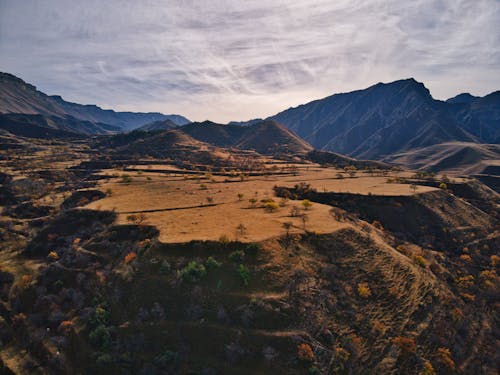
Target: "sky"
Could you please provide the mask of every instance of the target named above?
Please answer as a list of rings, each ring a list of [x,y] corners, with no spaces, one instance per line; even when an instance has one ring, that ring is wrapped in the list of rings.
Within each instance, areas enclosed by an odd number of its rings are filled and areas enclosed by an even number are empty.
[[[223,122],[269,116],[285,109],[336,93],[365,88],[375,83],[413,77],[427,86],[435,98],[444,99],[465,91],[480,96],[500,89],[500,0],[358,0],[246,0],[234,1],[216,0],[178,1],[140,0],[0,0],[0,70],[14,74],[50,95],[60,95],[66,100],[120,110],[178,113],[198,122],[206,119]]]

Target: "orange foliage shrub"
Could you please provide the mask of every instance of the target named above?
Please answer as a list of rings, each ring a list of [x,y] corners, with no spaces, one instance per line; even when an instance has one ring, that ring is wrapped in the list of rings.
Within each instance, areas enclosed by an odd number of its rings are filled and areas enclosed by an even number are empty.
[[[400,336],[393,339],[392,342],[399,347],[401,354],[410,354],[415,352],[416,350],[416,344],[413,338],[404,337]]]
[[[55,251],[51,251],[50,253],[49,251],[48,257],[49,259],[54,260],[60,259],[59,258],[59,256],[57,252]]]
[[[465,262],[470,263],[472,262],[472,260],[471,256],[466,254],[462,254],[460,257],[461,260]]]
[[[125,257],[124,262],[125,260],[125,264],[129,264],[130,263],[135,259],[137,258],[137,254],[135,252],[132,252],[128,253]]]
[[[33,278],[32,275],[24,274],[21,279],[22,281],[23,287],[28,287],[32,281]]]
[[[461,297],[465,300],[469,302],[474,302],[475,300],[475,296],[471,294],[463,292],[464,293],[460,293]]]
[[[457,280],[457,284],[461,287],[465,288],[469,288],[473,286],[474,284],[474,276],[472,275],[466,275],[468,276],[463,276],[458,278]]]
[[[432,365],[429,361],[425,361],[423,365],[423,368],[419,375],[436,375],[436,373]]]
[[[59,331],[62,332],[67,335],[74,331],[74,324],[73,322],[69,320],[66,320],[61,322],[58,328]]]
[[[438,349],[435,356],[436,356],[436,360],[442,364],[443,366],[452,371],[455,369],[455,363],[451,357],[451,353],[449,349],[445,348],[438,348]]]
[[[297,346],[297,357],[300,361],[307,362],[313,362],[314,360],[314,354],[312,349],[310,345],[306,343],[303,343]]]
[[[372,293],[368,285],[368,283],[364,282],[362,283],[358,283],[358,287],[357,289],[359,296],[363,297],[361,298],[366,298],[370,297]]]

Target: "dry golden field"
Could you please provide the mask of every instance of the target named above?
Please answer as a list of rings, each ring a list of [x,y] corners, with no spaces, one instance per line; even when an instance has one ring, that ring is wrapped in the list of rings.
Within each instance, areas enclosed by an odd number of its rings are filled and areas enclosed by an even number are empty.
[[[99,187],[103,192],[111,192],[107,197],[89,204],[86,208],[106,210],[115,210],[118,214],[118,223],[127,223],[129,215],[144,215],[144,222],[157,227],[160,231],[160,241],[168,243],[186,242],[192,240],[219,240],[222,236],[243,242],[252,242],[259,241],[285,233],[284,223],[291,223],[290,233],[301,232],[305,229],[319,233],[329,233],[346,225],[335,220],[330,213],[331,206],[315,203],[307,211],[300,201],[282,201],[274,196],[273,187],[278,186],[292,187],[296,184],[307,183],[319,191],[398,196],[429,192],[436,189],[428,186],[418,186],[414,192],[407,184],[387,183],[388,177],[374,177],[360,171],[352,178],[342,170],[331,168],[321,168],[316,165],[297,165],[298,171],[297,175],[288,174],[245,177],[242,182],[240,177],[232,178],[222,175],[200,173],[199,175],[185,174],[174,166],[157,164],[149,166],[130,166],[135,172],[111,170],[106,173],[112,177],[106,182],[101,183]],[[280,206],[271,212],[263,208],[262,200],[272,199]],[[300,215],[306,214],[305,224],[301,216],[291,217],[290,212],[293,206],[299,207]],[[122,182],[124,173],[131,177],[131,182]],[[338,173],[342,173],[345,178],[338,178]],[[257,201],[253,204],[248,201],[252,199]],[[409,175],[401,172],[400,176]],[[148,170],[163,171],[153,172]]]

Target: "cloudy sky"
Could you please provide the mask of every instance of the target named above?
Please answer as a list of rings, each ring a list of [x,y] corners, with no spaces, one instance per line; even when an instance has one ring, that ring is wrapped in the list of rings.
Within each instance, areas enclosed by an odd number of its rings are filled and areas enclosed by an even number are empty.
[[[238,1],[208,0],[161,1],[157,0],[0,0],[0,70],[15,74],[49,94],[60,94],[67,100],[121,110],[180,113],[194,120],[210,119],[222,122],[268,116],[289,107],[332,94],[366,87],[376,83],[412,77],[425,83],[435,98],[443,99],[465,91],[481,95],[500,89],[500,0],[367,0],[363,1],[333,0],[242,0]]]

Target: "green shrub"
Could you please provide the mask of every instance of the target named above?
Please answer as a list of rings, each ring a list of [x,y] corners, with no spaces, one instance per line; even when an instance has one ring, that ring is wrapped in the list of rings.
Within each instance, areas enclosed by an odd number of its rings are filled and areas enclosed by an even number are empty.
[[[188,265],[181,270],[181,276],[184,281],[192,282],[196,282],[197,281],[206,275],[206,269],[204,265],[195,261],[190,261]]]
[[[212,257],[208,257],[205,263],[207,269],[215,269],[220,267],[221,265],[221,263],[216,260]]]
[[[237,269],[238,275],[239,275],[244,286],[247,286],[249,282],[250,272],[248,268],[245,265],[241,264],[240,264]]]

